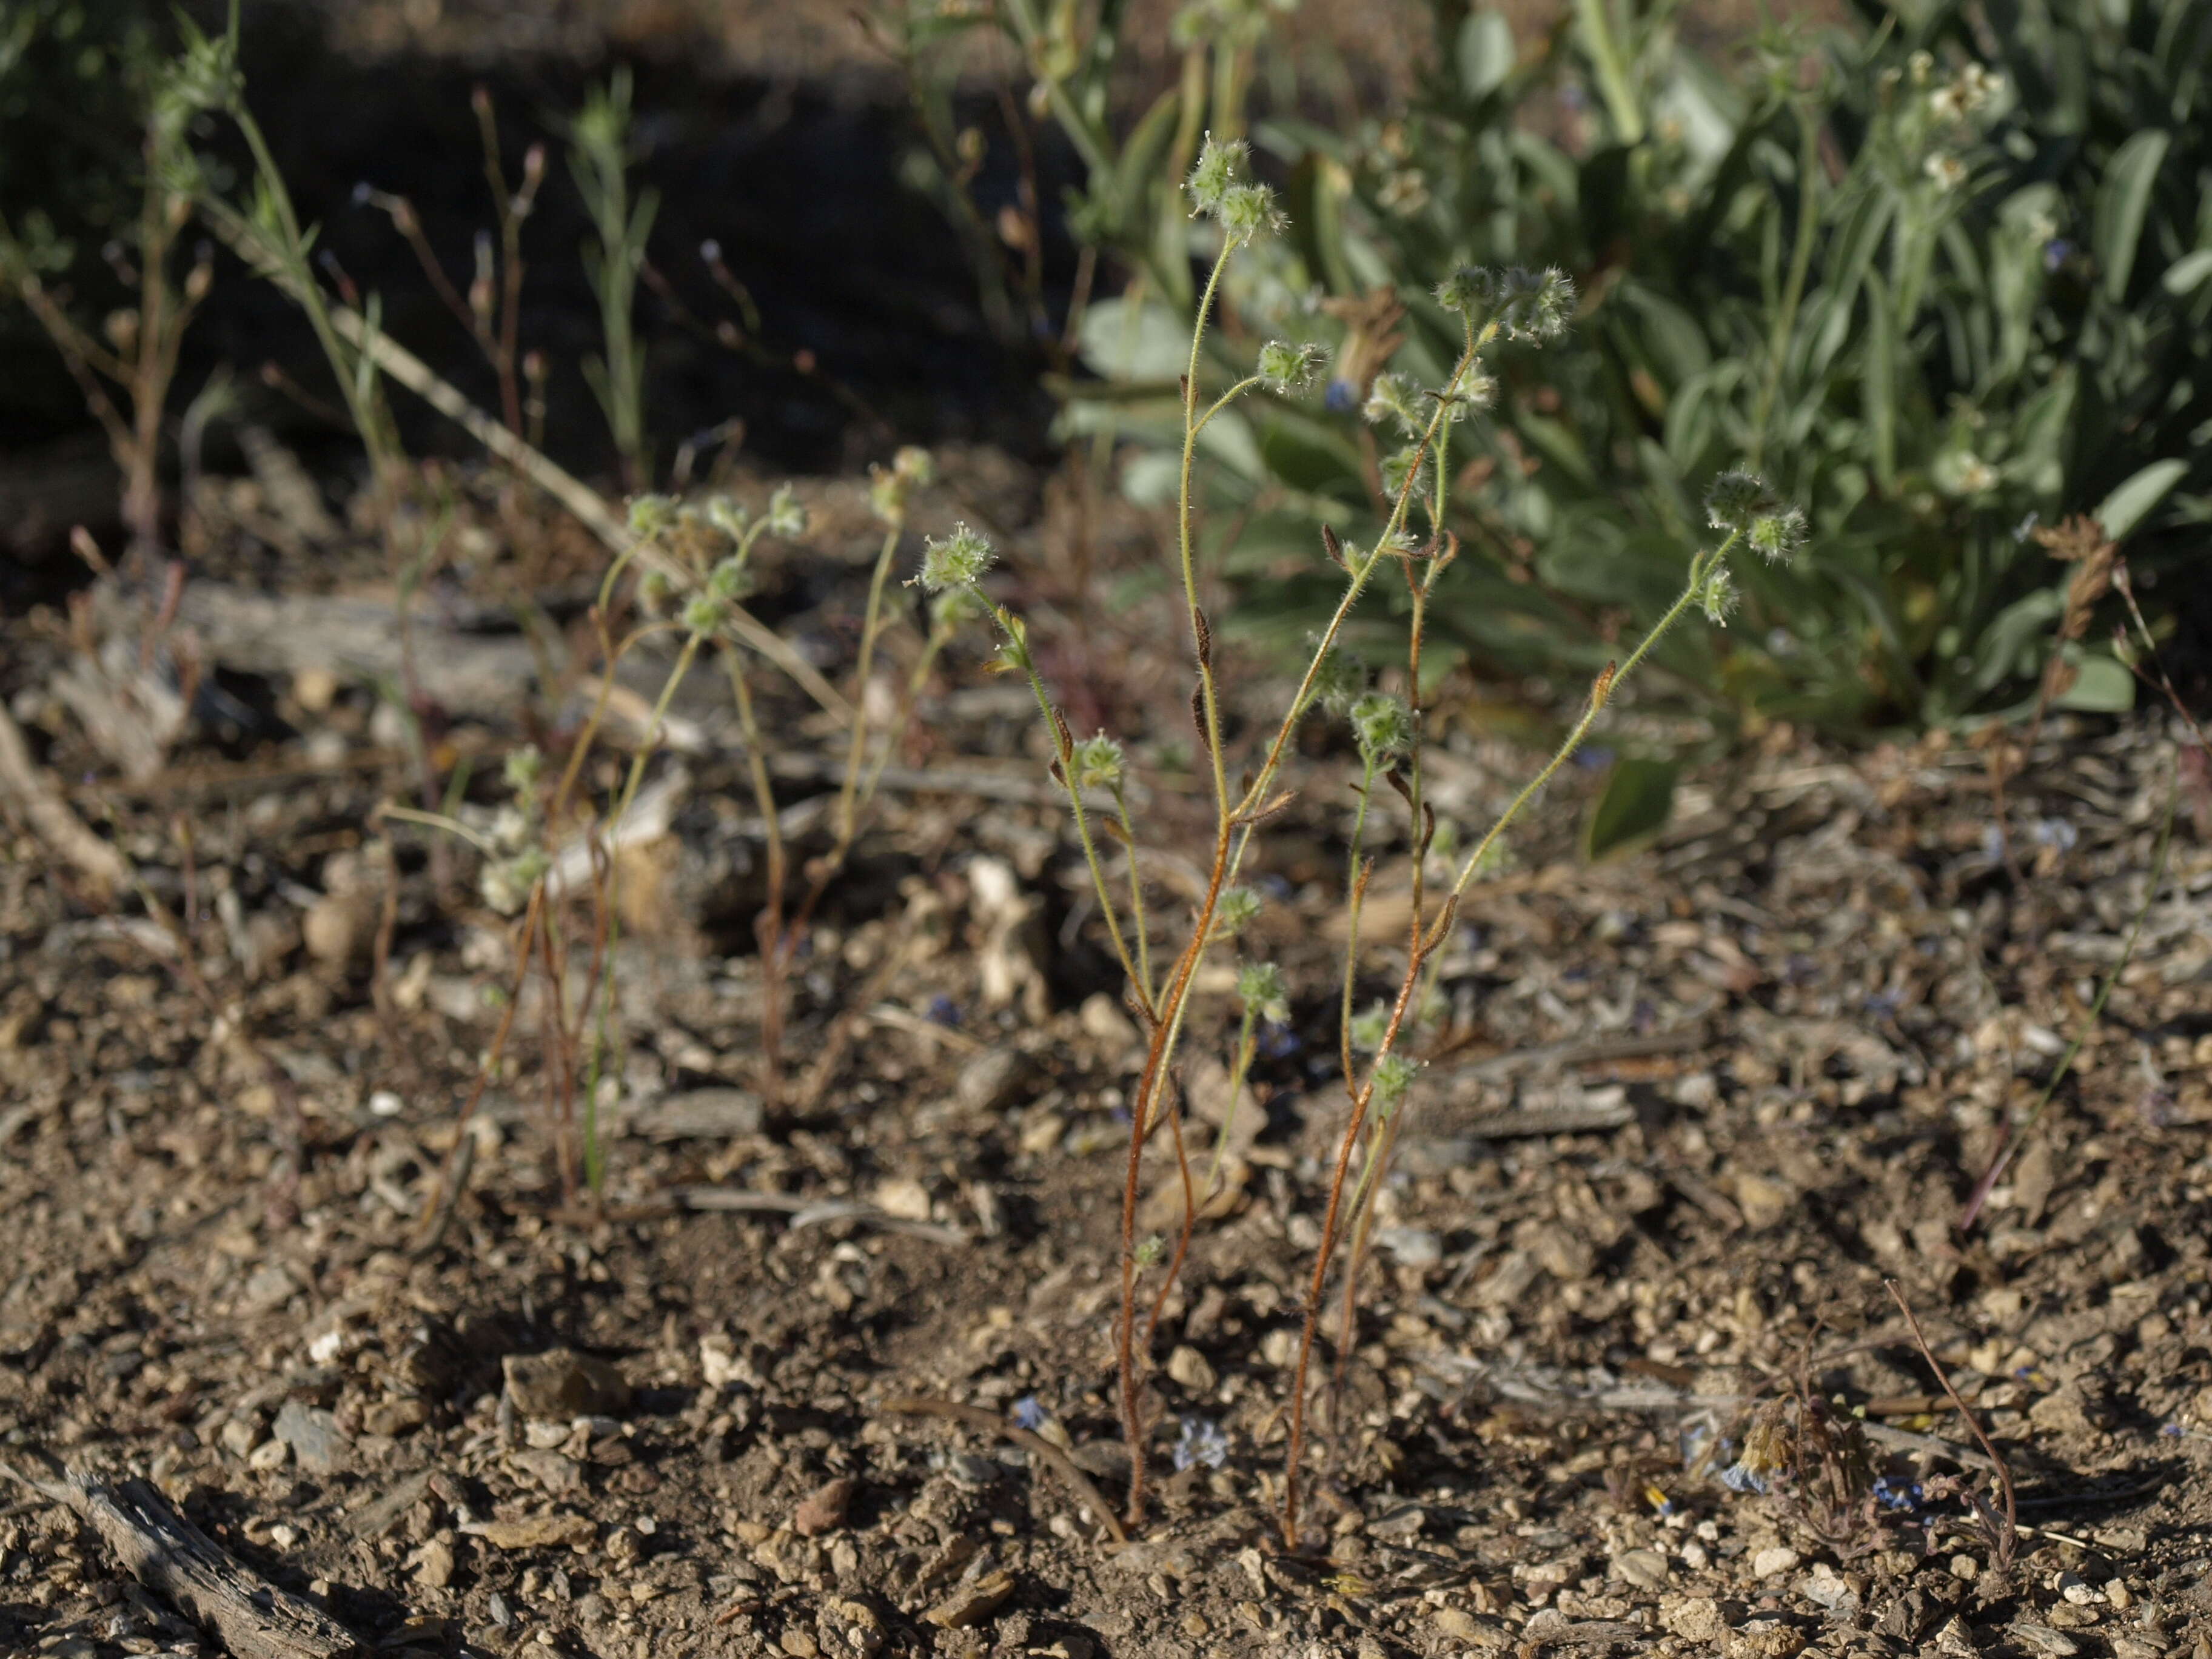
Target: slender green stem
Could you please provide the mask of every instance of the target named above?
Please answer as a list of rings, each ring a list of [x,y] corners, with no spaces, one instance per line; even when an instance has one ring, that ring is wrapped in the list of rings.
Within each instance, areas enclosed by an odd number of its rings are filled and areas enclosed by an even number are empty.
[[[1115,953],[1129,981],[1139,988],[1140,1004],[1149,1016],[1153,1011],[1146,981],[1141,976],[1127,941],[1118,909],[1115,903],[1079,787],[1064,757],[1055,769],[1068,799],[1093,887],[1109,929]],[[1041,677],[1024,647],[1021,659],[1033,695],[1058,753],[1062,723],[1055,714]]]
[[[1190,434],[1193,440],[1213,417],[1245,392],[1261,383],[1261,377],[1253,374],[1237,381],[1218,397],[1196,420]]]
[[[1192,500],[1192,474],[1196,441],[1201,424],[1197,415],[1199,362],[1208,317],[1235,244],[1225,237],[1197,306],[1183,389],[1185,430],[1181,458],[1177,515],[1180,568],[1185,598],[1194,634],[1201,624],[1194,564]],[[1217,690],[1209,652],[1200,649],[1199,664],[1206,738],[1220,820],[1224,826],[1231,817]]]
[[[859,800],[858,793],[868,732],[866,704],[867,683],[881,624],[883,593],[900,538],[900,526],[894,525],[887,531],[872,573],[854,681],[854,717],[848,759],[836,808],[837,841],[840,850],[849,847],[855,833]]]

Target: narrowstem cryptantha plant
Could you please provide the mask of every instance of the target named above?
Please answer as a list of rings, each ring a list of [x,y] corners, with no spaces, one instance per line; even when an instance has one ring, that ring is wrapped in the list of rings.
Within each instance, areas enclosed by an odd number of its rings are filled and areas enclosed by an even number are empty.
[[[428,824],[470,840],[484,854],[479,893],[495,911],[520,917],[514,985],[477,1089],[500,1066],[515,1006],[535,965],[544,972],[548,1098],[567,1195],[575,1197],[576,1163],[568,1135],[580,1098],[582,1176],[597,1191],[603,1165],[596,1117],[601,1083],[615,1057],[613,954],[620,941],[620,861],[614,844],[631,813],[677,692],[710,649],[726,674],[744,747],[744,765],[765,830],[768,893],[758,926],[763,951],[763,1095],[779,1099],[787,974],[814,910],[849,858],[891,756],[941,650],[960,623],[981,615],[964,592],[938,599],[888,721],[870,721],[866,690],[890,622],[886,590],[912,491],[931,480],[927,453],[908,448],[878,472],[871,500],[886,530],[872,574],[850,703],[854,722],[825,853],[809,861],[799,905],[787,912],[789,861],[750,679],[743,603],[752,589],[752,556],[763,538],[792,542],[807,534],[807,516],[787,486],[777,489],[757,516],[725,496],[696,507],[662,495],[639,496],[629,506],[630,543],[605,570],[592,614],[604,658],[596,697],[557,779],[547,788],[534,749],[510,755],[504,778],[513,800],[483,834],[447,815],[386,805],[383,816]],[[555,887],[561,838],[575,834],[571,805],[608,711],[620,661],[644,641],[672,633],[681,640],[613,799],[581,828],[590,863],[591,957],[573,1013],[568,1011],[566,951],[555,916],[564,893]],[[635,588],[643,618],[619,635],[614,623],[623,578],[635,562],[647,567]]]
[[[1295,730],[1316,704],[1350,720],[1362,771],[1346,878],[1349,927],[1339,1022],[1347,1107],[1305,1304],[1291,1414],[1282,1524],[1285,1542],[1296,1546],[1310,1357],[1328,1275],[1349,1221],[1359,1249],[1419,1067],[1401,1048],[1426,1000],[1467,888],[1494,863],[1504,830],[1580,745],[1607,703],[1668,629],[1694,609],[1723,622],[1733,603],[1727,562],[1740,543],[1780,561],[1802,546],[1806,521],[1746,472],[1723,475],[1707,503],[1719,544],[1692,553],[1680,595],[1627,659],[1600,673],[1565,742],[1457,863],[1439,896],[1428,891],[1427,859],[1447,845],[1423,783],[1422,647],[1429,600],[1458,545],[1447,527],[1454,427],[1486,409],[1495,393],[1485,356],[1504,341],[1547,342],[1565,331],[1575,303],[1573,286],[1561,273],[1464,270],[1443,282],[1435,297],[1463,322],[1462,348],[1441,386],[1424,387],[1401,374],[1380,377],[1366,409],[1370,419],[1398,426],[1407,441],[1382,468],[1390,508],[1376,544],[1362,550],[1323,531],[1324,550],[1344,574],[1344,589],[1257,761],[1231,786],[1212,629],[1199,597],[1191,472],[1199,434],[1226,407],[1262,386],[1279,397],[1297,392],[1316,367],[1311,351],[1273,343],[1218,396],[1203,399],[1200,382],[1209,315],[1231,258],[1283,222],[1270,190],[1248,177],[1244,146],[1208,138],[1186,186],[1195,212],[1213,222],[1219,242],[1196,308],[1182,392],[1183,429],[1174,553],[1193,641],[1197,681],[1192,701],[1217,810],[1206,882],[1179,950],[1156,963],[1143,908],[1121,747],[1107,735],[1076,740],[1037,671],[1023,619],[1002,605],[988,607],[1000,638],[998,668],[1026,678],[1050,734],[1053,775],[1066,794],[1105,928],[1148,1035],[1145,1060],[1133,1095],[1121,1235],[1121,1298],[1115,1334],[1122,1425],[1132,1455],[1129,1521],[1141,1520],[1148,1476],[1139,1392],[1152,1329],[1187,1251],[1200,1195],[1183,1142],[1181,1103],[1170,1074],[1202,961],[1253,919],[1260,901],[1237,882],[1257,830],[1291,799],[1279,779]],[[1376,783],[1386,781],[1407,805],[1412,835],[1413,905],[1397,994],[1369,1015],[1352,1015]],[[1404,697],[1371,690],[1339,643],[1347,620],[1387,567],[1406,580],[1410,603]],[[1139,1342],[1139,1272],[1166,1255],[1164,1241],[1137,1237],[1143,1149],[1163,1124],[1168,1127],[1185,1194],[1182,1232]],[[927,544],[919,581],[939,595],[975,594],[994,557],[988,542],[965,526]],[[1240,1085],[1249,1065],[1256,1021],[1287,1012],[1283,977],[1272,963],[1248,963],[1237,975],[1243,1015],[1232,1055],[1231,1079]],[[1098,847],[1100,821],[1130,848],[1127,920]],[[1204,1179],[1210,1197],[1222,1154],[1218,1144]],[[1425,539],[1411,527],[1416,509],[1425,521]]]

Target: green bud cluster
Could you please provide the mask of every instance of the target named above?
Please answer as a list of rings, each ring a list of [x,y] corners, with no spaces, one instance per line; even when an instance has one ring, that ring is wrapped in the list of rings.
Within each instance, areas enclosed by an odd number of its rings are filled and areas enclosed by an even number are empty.
[[[765,514],[768,532],[780,538],[789,539],[804,536],[809,525],[805,510],[796,500],[791,485],[787,483],[778,486],[771,496]]]
[[[550,858],[540,848],[529,847],[506,859],[488,861],[479,875],[478,891],[489,907],[499,914],[510,916],[518,914],[528,902],[530,892],[550,866]]]
[[[1806,516],[1800,508],[1783,503],[1757,475],[1739,469],[1720,473],[1707,493],[1706,506],[1711,526],[1741,536],[1753,549],[1773,563],[1792,562],[1805,546],[1809,533]]]
[[[1237,994],[1244,1011],[1256,1018],[1279,1024],[1287,1022],[1289,1016],[1286,984],[1280,969],[1273,963],[1251,963],[1242,965],[1237,980]]]
[[[1423,406],[1425,394],[1411,376],[1392,371],[1376,376],[1361,412],[1370,425],[1395,420],[1409,435],[1418,434],[1426,428],[1426,412]]]
[[[1365,1011],[1353,1017],[1350,1028],[1351,1042],[1356,1052],[1370,1053],[1380,1048],[1389,1029],[1389,1006],[1378,999]]]
[[[693,595],[686,603],[681,614],[682,625],[696,637],[702,638],[714,635],[725,624],[728,617],[728,604],[711,592],[701,592]]]
[[[1412,489],[1418,494],[1425,494],[1431,471],[1430,453],[1425,446],[1417,443],[1403,446],[1381,459],[1379,472],[1386,494],[1394,498]]]
[[[678,520],[678,504],[674,498],[666,495],[644,494],[632,499],[628,508],[628,527],[632,535],[642,538],[658,536],[673,526]]]
[[[1253,888],[1240,885],[1224,891],[1217,903],[1217,915],[1219,927],[1224,933],[1234,934],[1241,932],[1257,917],[1263,907],[1262,897]]]
[[[534,790],[543,770],[542,755],[534,744],[526,744],[507,753],[502,766],[502,778],[507,788],[518,796],[525,795]]]
[[[1367,688],[1365,665],[1342,647],[1334,647],[1322,660],[1315,676],[1313,697],[1332,715],[1346,716]],[[1316,638],[1310,641],[1311,648],[1319,649],[1319,640]]]
[[[1077,787],[1113,788],[1121,784],[1124,775],[1124,753],[1121,744],[1103,732],[1073,744],[1071,771]]]
[[[1285,221],[1276,206],[1273,191],[1246,178],[1249,149],[1242,141],[1223,142],[1208,134],[1187,184],[1194,214],[1216,220],[1231,246],[1246,245],[1262,234],[1280,228]]]
[[[1310,344],[1296,345],[1279,340],[1267,343],[1258,354],[1256,371],[1261,380],[1279,393],[1297,390],[1310,383],[1322,365],[1323,355],[1319,347]]]
[[[1382,1057],[1376,1064],[1372,1080],[1375,1096],[1379,1103],[1387,1109],[1404,1098],[1420,1071],[1419,1062],[1395,1052]]]
[[[1415,738],[1414,720],[1410,709],[1401,699],[1385,693],[1370,692],[1353,703],[1349,716],[1363,758],[1370,764],[1377,765],[1409,750]]]
[[[879,520],[893,527],[903,524],[908,497],[914,489],[933,483],[936,472],[933,459],[927,451],[915,446],[903,446],[896,453],[891,467],[872,466],[870,497],[871,508]]]

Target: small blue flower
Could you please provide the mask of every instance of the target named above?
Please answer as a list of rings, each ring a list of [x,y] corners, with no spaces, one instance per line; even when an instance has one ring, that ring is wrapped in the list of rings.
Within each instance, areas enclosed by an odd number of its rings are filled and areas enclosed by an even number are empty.
[[[1194,1416],[1184,1416],[1181,1420],[1181,1435],[1173,1452],[1174,1466],[1180,1473],[1200,1463],[1217,1469],[1224,1464],[1228,1451],[1228,1440],[1224,1431],[1210,1420]]]
[[[1361,400],[1357,387],[1350,381],[1341,379],[1332,379],[1327,386],[1324,395],[1325,407],[1332,412],[1349,412],[1358,408]]]
[[[1597,744],[1589,744],[1577,750],[1573,758],[1576,765],[1583,770],[1591,771],[1600,770],[1610,765],[1615,758],[1614,751],[1607,746]]]
[[[1724,1486],[1739,1493],[1750,1492],[1763,1494],[1769,1491],[1769,1481],[1764,1474],[1752,1470],[1739,1461],[1722,1470],[1719,1477]]]
[[[1257,1036],[1257,1049],[1261,1056],[1271,1060],[1283,1059],[1299,1051],[1303,1042],[1289,1024],[1270,1021],[1262,1024]]]
[[[2166,1437],[2182,1437],[2185,1432],[2181,1425],[2177,1421],[2170,1421],[2162,1425],[2160,1431],[2160,1435]]]
[[[2073,246],[2067,239],[2053,237],[2045,244],[2043,253],[2044,263],[2047,271],[2056,271],[2072,256]]]
[[[948,1028],[957,1028],[962,1023],[962,1015],[957,1003],[949,995],[940,993],[932,996],[927,1007],[926,1017],[931,1023]]]
[[[1872,1483],[1871,1494],[1880,1505],[1893,1511],[1909,1511],[1917,1510],[1924,1501],[1924,1491],[1921,1483],[1893,1480],[1883,1476]]]
[[[1013,1404],[1010,1415],[1012,1422],[1017,1426],[1030,1432],[1037,1432],[1049,1419],[1049,1414],[1032,1394],[1023,1396]]]

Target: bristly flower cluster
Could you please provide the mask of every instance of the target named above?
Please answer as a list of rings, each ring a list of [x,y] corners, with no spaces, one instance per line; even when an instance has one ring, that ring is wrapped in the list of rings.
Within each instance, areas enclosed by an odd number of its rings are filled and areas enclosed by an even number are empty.
[[[1261,234],[1280,229],[1286,221],[1277,207],[1273,191],[1246,178],[1249,148],[1241,141],[1222,142],[1209,132],[1187,184],[1194,216],[1210,217],[1220,225],[1230,247],[1246,246]]]
[[[1243,1009],[1256,1018],[1276,1024],[1285,1024],[1290,1018],[1286,983],[1279,968],[1272,963],[1245,963],[1239,971],[1237,994]]]
[[[1350,720],[1364,760],[1370,765],[1379,765],[1411,750],[1415,736],[1413,718],[1407,704],[1395,696],[1371,691],[1352,704]]]
[[[1227,889],[1221,896],[1217,906],[1217,917],[1222,931],[1233,934],[1241,932],[1256,918],[1263,907],[1264,901],[1256,890],[1248,886],[1240,885]]]
[[[1494,319],[1509,337],[1541,341],[1554,339],[1565,331],[1576,307],[1576,289],[1571,278],[1554,267],[1538,272],[1517,267],[1504,270],[1473,266],[1460,268],[1437,287],[1436,296],[1438,305],[1477,324]]]
[[[1757,475],[1740,469],[1720,473],[1709,490],[1705,502],[1711,527],[1737,534],[1770,562],[1791,562],[1805,546],[1808,533],[1807,520],[1802,509],[1783,503]]]
[[[994,561],[994,550],[988,539],[963,521],[946,537],[931,538],[926,542],[924,557],[916,581],[927,592],[935,594],[974,587]]]
[[[1420,1069],[1420,1062],[1395,1051],[1385,1055],[1376,1064],[1371,1084],[1376,1098],[1384,1108],[1393,1106],[1408,1092]]]
[[[1103,732],[1073,744],[1072,770],[1077,787],[1114,787],[1121,784],[1124,773],[1124,753],[1121,744]]]
[[[1257,356],[1256,372],[1259,378],[1271,388],[1281,393],[1299,389],[1311,382],[1322,366],[1325,356],[1318,346],[1310,343],[1297,346],[1277,339],[1265,343]]]

